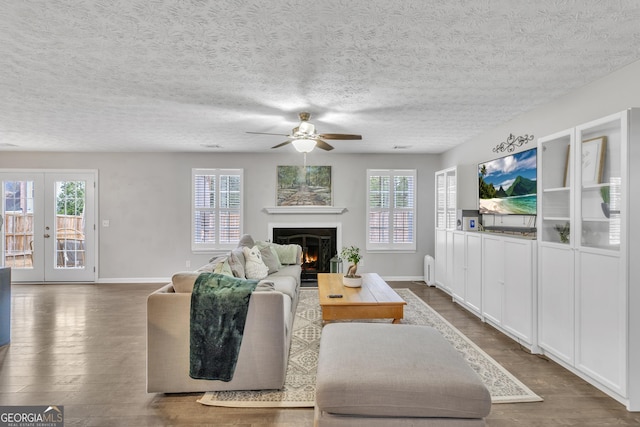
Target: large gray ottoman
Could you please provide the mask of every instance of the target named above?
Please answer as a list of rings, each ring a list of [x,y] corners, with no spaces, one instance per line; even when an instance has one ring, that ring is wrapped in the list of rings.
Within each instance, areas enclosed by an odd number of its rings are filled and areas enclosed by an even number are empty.
[[[323,327],[318,360],[315,425],[319,427],[341,427],[444,426],[483,426],[491,408],[491,398],[488,390],[454,347],[433,328],[426,326],[373,323],[333,323]]]

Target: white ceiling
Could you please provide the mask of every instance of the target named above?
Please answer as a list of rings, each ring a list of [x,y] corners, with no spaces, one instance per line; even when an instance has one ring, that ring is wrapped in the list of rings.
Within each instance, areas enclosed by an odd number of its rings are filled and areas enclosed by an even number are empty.
[[[309,111],[319,133],[362,133],[363,141],[331,141],[335,152],[395,153],[394,146],[406,146],[404,152],[440,153],[518,115],[640,59],[640,3],[636,0],[455,0],[219,0],[0,0],[0,151],[176,151],[269,152],[270,147],[284,141],[284,137],[246,134],[246,130],[287,134],[297,124],[299,111]]]

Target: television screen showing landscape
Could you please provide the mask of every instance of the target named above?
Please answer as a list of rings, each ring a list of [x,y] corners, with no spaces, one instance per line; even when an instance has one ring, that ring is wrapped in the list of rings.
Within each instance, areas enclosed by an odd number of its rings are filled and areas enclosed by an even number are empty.
[[[537,150],[536,148],[507,156],[480,164],[478,168],[479,190],[479,210],[481,214],[504,214],[535,215],[537,207],[537,165],[536,158]]]

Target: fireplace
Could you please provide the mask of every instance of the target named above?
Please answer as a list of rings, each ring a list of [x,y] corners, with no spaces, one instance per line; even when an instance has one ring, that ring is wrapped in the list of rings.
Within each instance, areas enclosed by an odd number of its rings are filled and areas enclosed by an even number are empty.
[[[317,280],[317,273],[330,272],[330,260],[337,252],[337,229],[334,227],[313,228],[301,227],[274,227],[272,233],[273,242],[280,244],[299,244],[302,248],[302,257],[301,268],[302,266],[301,280],[306,282]]]

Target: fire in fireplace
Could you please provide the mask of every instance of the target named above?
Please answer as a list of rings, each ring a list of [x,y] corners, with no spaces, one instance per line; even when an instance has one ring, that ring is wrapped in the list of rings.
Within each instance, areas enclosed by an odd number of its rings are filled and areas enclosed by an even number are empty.
[[[317,280],[317,273],[326,272],[330,272],[330,260],[336,253],[336,228],[273,228],[273,242],[280,244],[297,244],[301,246],[303,250],[301,264],[302,268],[301,281],[313,281]]]

